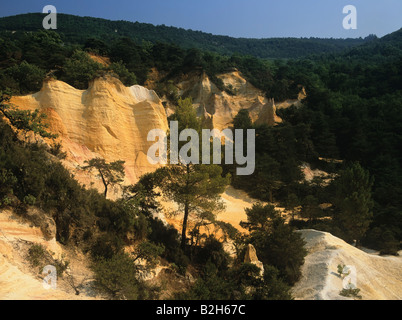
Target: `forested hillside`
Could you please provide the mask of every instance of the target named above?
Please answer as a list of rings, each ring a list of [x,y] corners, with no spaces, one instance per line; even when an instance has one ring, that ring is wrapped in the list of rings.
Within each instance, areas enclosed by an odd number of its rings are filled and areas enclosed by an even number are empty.
[[[262,58],[301,58],[312,54],[331,53],[337,53],[341,51],[364,43],[373,38],[361,39],[352,39],[286,38],[258,39],[235,38],[227,36],[218,36],[198,31],[187,30],[180,28],[164,26],[156,26],[144,23],[123,21],[111,21],[97,18],[58,14],[58,27],[57,31],[64,34],[64,40],[71,43],[84,43],[89,38],[103,39],[107,42],[123,37],[127,37],[140,44],[144,41],[174,44],[186,49],[193,48],[228,55],[236,53]],[[0,19],[0,31],[36,31],[42,27],[43,14],[36,13],[3,18]]]
[[[402,188],[401,126],[402,114],[402,56],[401,43],[402,29],[375,42],[358,47],[339,55],[324,55],[315,59],[291,61],[284,63],[280,70],[286,77],[306,86],[307,96],[303,107],[280,110],[279,114],[285,121],[275,128],[257,127],[257,170],[253,179],[245,179],[238,183],[243,186],[249,184],[249,191],[255,190],[256,197],[260,193],[260,185],[268,191],[264,199],[270,194],[286,206],[302,205],[302,213],[311,218],[309,225],[329,231],[345,239],[352,239],[347,234],[353,213],[365,208],[358,220],[362,223],[368,218],[369,226],[361,238],[364,244],[389,252],[397,252],[401,240],[402,222],[401,210]],[[337,181],[327,186],[321,180],[305,189],[294,183],[300,173],[297,168],[301,161],[315,163],[318,167],[333,173],[347,173],[359,176],[360,183],[345,180],[343,188]],[[329,225],[312,223],[314,216],[330,215],[336,223]],[[327,201],[335,205],[329,210],[323,210],[316,205]],[[363,185],[373,192],[365,195],[354,192]],[[342,159],[342,165],[329,159]],[[354,167],[358,162],[367,172],[360,168]],[[364,175],[368,174],[373,178],[372,182]],[[372,218],[363,213],[372,212]],[[350,213],[348,217],[343,216],[346,211]],[[350,201],[354,196],[361,199]],[[327,160],[317,161],[319,157]]]
[[[174,294],[173,298],[196,299],[289,299],[291,286],[299,279],[305,253],[301,237],[293,231],[297,228],[313,228],[330,232],[346,241],[378,250],[385,254],[397,254],[402,237],[402,30],[373,41],[288,39],[259,40],[233,39],[173,28],[60,15],[58,32],[40,30],[42,15],[34,14],[0,19],[0,147],[0,207],[12,207],[23,215],[28,206],[37,206],[47,211],[57,225],[57,241],[82,249],[90,255],[99,290],[114,298],[157,298],[159,291],[136,279],[134,275],[155,265],[158,259],[164,259],[178,275],[191,269],[196,278],[192,286]],[[216,76],[234,69],[239,70],[245,78],[271,98],[279,101],[295,97],[304,86],[307,96],[300,108],[294,106],[276,111],[284,121],[276,126],[252,123],[247,111],[243,110],[233,119],[233,129],[256,129],[256,171],[249,177],[236,176],[233,165],[204,165],[171,166],[142,177],[138,184],[126,187],[123,199],[111,201],[94,190],[87,190],[78,184],[57,160],[64,156],[57,143],[49,147],[19,139],[11,127],[52,139],[38,112],[21,111],[9,105],[10,96],[38,92],[46,78],[57,78],[79,89],[86,89],[93,79],[107,75],[119,78],[127,87],[137,83],[145,85],[155,70],[161,75],[154,87],[177,107],[169,120],[177,120],[182,128],[202,129],[202,121],[197,117],[190,98],[178,96],[173,81],[194,71],[205,72],[222,92],[237,95]],[[246,212],[247,218],[242,224],[250,233],[241,235],[231,226],[215,220],[214,211],[222,210],[219,195],[229,183],[269,205],[256,204]],[[159,192],[178,204],[183,218],[182,235],[152,216],[160,207]],[[237,251],[233,258],[228,255],[221,242],[201,231],[203,224],[211,225],[235,243]],[[98,170],[108,170],[110,179],[116,183],[121,181],[110,172],[122,172],[121,165],[96,159],[87,165]],[[244,261],[246,247],[253,244],[266,271]],[[302,169],[309,165],[329,174],[306,182]],[[186,220],[191,213],[197,222],[187,238]],[[92,60],[90,53],[110,59],[110,64],[105,65]],[[286,221],[274,207],[285,207],[292,217]],[[124,245],[136,245],[137,250],[131,254],[124,253]],[[243,41],[257,44],[253,49],[242,51]],[[138,258],[147,261],[146,266],[132,265]]]

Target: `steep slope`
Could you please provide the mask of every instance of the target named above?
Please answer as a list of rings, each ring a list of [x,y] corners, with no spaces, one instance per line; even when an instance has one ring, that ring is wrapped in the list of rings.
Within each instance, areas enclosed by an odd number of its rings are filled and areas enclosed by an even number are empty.
[[[149,163],[146,155],[149,148],[153,143],[147,141],[148,132],[153,129],[168,130],[167,113],[160,98],[154,91],[138,85],[126,87],[116,78],[108,76],[93,81],[87,90],[78,90],[63,82],[51,79],[44,82],[41,92],[25,96],[14,96],[11,102],[22,109],[34,110],[38,109],[46,115],[52,133],[58,134],[64,150],[67,154],[65,165],[81,183],[94,186],[100,190],[104,187],[101,180],[80,169],[87,160],[100,156],[109,162],[120,160],[125,161],[126,184],[136,183],[142,174],[153,171],[158,167]],[[241,109],[248,109],[253,122],[273,125],[282,121],[276,114],[276,108],[285,108],[293,104],[299,105],[302,95],[296,100],[290,100],[277,104],[271,99],[267,99],[262,92],[253,86],[237,71],[218,75],[226,87],[231,87],[235,94],[231,95],[218,89],[205,73],[192,72],[176,84],[180,95],[192,97],[194,106],[197,110],[199,115],[209,119],[209,126],[220,130],[230,127],[234,118]],[[171,112],[174,107],[170,105]]]
[[[71,254],[62,247],[54,238],[47,240],[40,229],[32,226],[9,210],[0,210],[0,300],[70,300],[93,299],[93,297],[87,295],[88,291],[85,288],[78,297],[72,287],[66,282],[67,276],[57,280],[57,289],[47,289],[43,287],[42,281],[37,269],[31,267],[27,261],[27,251],[30,246],[34,244],[41,244],[48,252],[53,252],[53,256],[57,259],[64,257],[70,261],[69,274],[73,275],[76,281],[82,281],[84,278],[88,280],[92,277],[81,258],[76,253]]]
[[[155,169],[148,161],[146,155],[149,148],[153,143],[147,141],[147,133],[153,129],[161,129],[165,131],[168,129],[166,113],[158,97],[154,92],[138,86],[126,87],[117,79],[110,77],[96,79],[86,91],[78,90],[61,81],[49,80],[44,83],[41,91],[32,95],[13,97],[11,102],[20,108],[32,110],[38,109],[48,116],[49,130],[53,133],[58,134],[64,149],[68,155],[65,164],[76,176],[79,181],[86,184],[93,183],[102,189],[100,179],[92,179],[79,168],[85,161],[95,157],[101,157],[108,161],[125,160],[126,183],[133,183],[137,181],[140,175]]]
[[[286,108],[293,104],[300,105],[301,101],[304,97],[302,93],[297,100],[289,100],[276,104],[273,99],[266,98],[264,92],[256,88],[246,80],[239,71],[233,71],[216,76],[223,81],[225,88],[231,88],[234,94],[230,94],[218,88],[205,73],[194,72],[187,75],[176,82],[179,95],[192,98],[194,107],[197,109],[199,116],[204,116],[211,128],[215,128],[221,130],[230,127],[233,119],[241,109],[247,109],[253,121],[257,123],[264,123],[273,125],[282,121],[276,114],[277,108]]]
[[[361,289],[360,294],[363,300],[398,300],[402,299],[402,257],[388,256],[384,257],[362,251],[352,246],[328,233],[314,230],[302,230],[299,231],[305,240],[308,251],[304,266],[302,268],[302,278],[293,289],[293,294],[296,299],[303,300],[328,300],[347,299],[339,295],[343,287],[343,281],[337,273],[337,267],[339,264],[344,265],[354,266],[356,270],[356,282],[357,288]]]

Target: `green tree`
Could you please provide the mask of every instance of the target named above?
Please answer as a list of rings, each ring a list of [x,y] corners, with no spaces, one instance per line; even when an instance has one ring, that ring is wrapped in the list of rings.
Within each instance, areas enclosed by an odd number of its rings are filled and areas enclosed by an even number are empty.
[[[144,286],[138,278],[138,271],[132,258],[127,254],[122,253],[114,255],[109,259],[100,259],[94,262],[92,266],[95,276],[96,287],[101,291],[109,295],[115,299],[123,299],[134,300],[143,299],[146,297],[145,293]]]
[[[245,109],[241,109],[238,113],[234,118],[233,121],[233,125],[234,129],[241,129],[245,130],[253,128],[252,127],[252,122],[251,118],[249,114],[249,111]]]
[[[272,204],[274,200],[274,190],[278,189],[281,185],[280,176],[280,165],[277,161],[267,154],[263,154],[256,159],[256,168],[255,172],[253,176],[254,177],[253,183],[252,194],[260,193],[260,197],[263,195],[267,195],[267,200]]]
[[[303,199],[302,204],[301,214],[303,218],[308,218],[310,223],[314,220],[313,219],[317,218],[320,213],[320,209],[318,205],[318,200],[315,196],[311,195],[308,195]]]
[[[16,85],[13,89],[18,93],[24,94],[37,91],[41,89],[43,81],[45,77],[45,71],[37,66],[24,61],[19,65],[15,65],[5,70],[5,75],[15,81]]]
[[[292,194],[289,194],[285,201],[285,209],[291,211],[291,216],[293,221],[294,219],[294,218],[298,213],[297,207],[301,206],[300,205],[300,201],[298,197],[294,193],[290,193]]]
[[[90,57],[86,52],[80,50],[76,50],[71,57],[67,59],[65,63],[63,68],[63,72],[60,79],[79,89],[87,89],[89,82],[96,78],[104,68],[101,64],[94,61]]]
[[[246,209],[247,218],[247,222],[241,222],[241,225],[251,231],[249,240],[254,246],[258,254],[259,259],[265,264],[270,265],[278,269],[282,278],[289,284],[292,285],[301,277],[301,267],[304,262],[304,258],[307,253],[304,247],[305,243],[300,234],[294,232],[293,228],[287,224],[278,211],[271,205],[256,204],[250,209]]]
[[[123,200],[125,204],[133,207],[146,216],[151,216],[154,212],[160,208],[160,203],[158,202],[158,198],[161,194],[156,189],[158,181],[156,175],[152,173],[146,173],[140,177],[140,180],[134,185],[124,187],[123,192]]]
[[[175,165],[159,169],[164,176],[160,186],[163,193],[167,198],[175,202],[179,205],[179,210],[183,212],[183,217],[181,237],[181,246],[183,250],[186,246],[188,217],[192,214],[199,215],[205,212],[215,213],[223,209],[223,204],[221,200],[220,194],[224,192],[225,188],[229,183],[229,176],[222,177],[222,167],[215,165]]]
[[[106,162],[105,159],[99,158],[95,158],[85,162],[87,165],[83,167],[84,170],[88,170],[90,171],[94,169],[98,171],[98,176],[101,178],[105,188],[104,195],[106,199],[109,186],[112,186],[120,183],[124,181],[125,172],[124,169],[124,163],[126,162],[120,160],[109,163]]]
[[[115,62],[110,65],[109,69],[116,74],[117,74],[122,83],[126,86],[132,86],[136,84],[137,80],[135,74],[129,71],[121,60],[120,62]]]
[[[372,207],[373,208],[372,192],[373,180],[368,171],[363,168],[359,163],[353,163],[343,170],[342,170],[338,178],[334,181],[335,187],[335,196],[334,203],[337,209],[335,217],[343,230],[348,241],[356,240],[356,245],[359,245],[362,238],[368,229],[373,217]]]
[[[190,214],[201,214],[206,212],[213,213],[223,209],[223,204],[220,197],[230,180],[230,176],[222,177],[222,169],[219,165],[187,164],[180,163],[176,165],[172,165],[159,169],[158,174],[162,177],[160,185],[163,194],[169,199],[175,202],[179,205],[179,210],[183,212],[182,234],[181,241],[181,248],[185,250],[187,235],[187,229],[188,219]],[[180,100],[175,113],[170,119],[179,122],[179,132],[185,129],[193,129],[200,133],[201,129],[201,120],[197,118],[195,110],[192,105],[191,99]]]
[[[254,204],[252,208],[246,208],[245,210],[247,217],[247,222],[241,221],[240,223],[242,227],[246,228],[251,231],[268,230],[272,229],[272,225],[275,220],[280,219],[280,215],[273,205],[263,205],[259,203]]]
[[[144,267],[144,270],[148,270],[153,268],[157,266],[158,259],[163,253],[165,249],[163,245],[159,244],[155,244],[151,242],[147,241],[142,241],[136,248],[132,254],[133,258],[134,263],[135,262],[141,259],[145,261],[146,263]],[[138,267],[139,269],[143,269],[139,266]]]

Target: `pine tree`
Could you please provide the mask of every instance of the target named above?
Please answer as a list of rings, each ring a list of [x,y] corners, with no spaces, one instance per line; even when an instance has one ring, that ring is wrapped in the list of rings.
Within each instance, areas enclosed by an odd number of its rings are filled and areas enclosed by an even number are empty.
[[[94,169],[98,171],[99,178],[101,178],[105,188],[104,195],[106,199],[109,186],[117,184],[123,182],[125,173],[124,172],[124,161],[116,161],[111,163],[107,163],[104,159],[99,158],[95,158],[84,162],[88,164],[82,168],[85,170],[90,170]]]
[[[340,176],[334,181],[335,185],[335,196],[334,203],[337,210],[335,215],[335,219],[344,231],[348,241],[356,240],[357,247],[368,229],[373,217],[372,207],[373,208],[372,192],[373,180],[370,176],[368,171],[361,167],[360,163],[354,163],[342,171],[341,170]]]
[[[158,170],[156,173],[160,177],[160,187],[164,196],[175,202],[179,205],[179,210],[183,212],[181,247],[185,250],[188,220],[190,214],[200,215],[206,212],[213,214],[223,209],[223,204],[219,195],[224,192],[226,186],[229,184],[230,176],[222,177],[222,169],[219,165],[187,164],[180,163],[167,166]],[[189,128],[193,129],[200,133],[201,129],[201,120],[197,118],[190,99],[180,100],[175,113],[169,120],[179,121],[179,131]]]

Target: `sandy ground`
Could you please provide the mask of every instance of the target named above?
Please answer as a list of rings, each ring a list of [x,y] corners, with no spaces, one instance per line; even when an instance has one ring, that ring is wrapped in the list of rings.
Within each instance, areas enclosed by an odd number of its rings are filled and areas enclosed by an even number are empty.
[[[307,243],[306,246],[309,252],[305,260],[305,264],[302,268],[302,278],[293,289],[293,294],[296,300],[336,300],[351,299],[338,295],[344,286],[342,278],[337,274],[337,268],[338,264],[351,266],[355,268],[356,282],[356,287],[361,289],[360,294],[363,300],[398,300],[402,299],[402,256],[378,256],[375,252],[368,250],[364,251],[350,245],[338,238],[328,233],[314,230],[301,230],[300,232]]]
[[[302,277],[292,290],[295,300],[335,300],[348,299],[339,295],[343,287],[343,281],[336,271],[339,264],[353,266],[356,271],[356,284],[360,291],[363,300],[397,300],[402,299],[402,257],[387,256],[383,257],[371,250],[360,250],[335,237],[328,233],[314,230],[301,230],[300,232],[306,241],[306,247],[308,251],[302,270]],[[47,290],[43,288],[42,281],[29,266],[24,256],[27,246],[33,243],[40,243],[57,257],[66,254],[77,277],[82,279],[91,276],[85,265],[85,257],[72,254],[54,240],[46,241],[39,229],[22,222],[17,216],[10,211],[4,210],[0,212],[0,300],[20,299],[35,300],[58,300],[91,299],[96,298],[89,288],[79,296],[75,295],[73,290],[61,281],[57,290]],[[239,226],[239,222],[247,219],[244,209],[251,207],[255,201],[242,191],[229,187],[222,196],[226,206],[226,210],[218,215],[217,219],[230,223],[241,231],[245,231]],[[177,228],[181,227],[181,216],[166,219],[169,223],[173,223]],[[167,207],[171,210],[176,206],[171,204]]]
[[[242,232],[247,231],[240,226],[241,221],[247,222],[247,216],[245,212],[245,209],[251,208],[256,201],[256,200],[249,197],[246,192],[234,188],[229,186],[226,190],[222,197],[224,204],[225,202],[226,209],[221,213],[217,215],[217,219],[231,224]]]
[[[232,224],[237,229],[242,232],[248,232],[240,226],[240,221],[247,221],[247,216],[245,212],[245,208],[251,208],[254,203],[256,203],[256,200],[249,197],[245,191],[235,189],[231,186],[229,186],[222,195],[222,200],[226,208],[221,212],[217,214],[216,219],[225,222]],[[165,200],[161,200],[163,208],[159,218],[172,225],[177,229],[181,231],[182,221],[182,215],[180,212],[178,215],[172,216],[170,213],[177,210],[178,208],[176,204]],[[191,216],[189,222],[191,227]]]
[[[71,300],[94,299],[90,295],[90,289],[84,287],[79,296],[77,296],[72,288],[66,281],[67,278],[58,279],[56,289],[45,289],[38,270],[33,270],[26,259],[27,250],[33,244],[40,244],[50,252],[52,252],[54,258],[59,259],[64,255],[66,260],[70,261],[70,269],[68,270],[74,277],[76,284],[78,284],[86,277],[90,278],[90,272],[86,269],[83,257],[76,253],[72,254],[54,240],[46,241],[40,229],[25,223],[11,211],[7,210],[0,210],[0,300]]]

